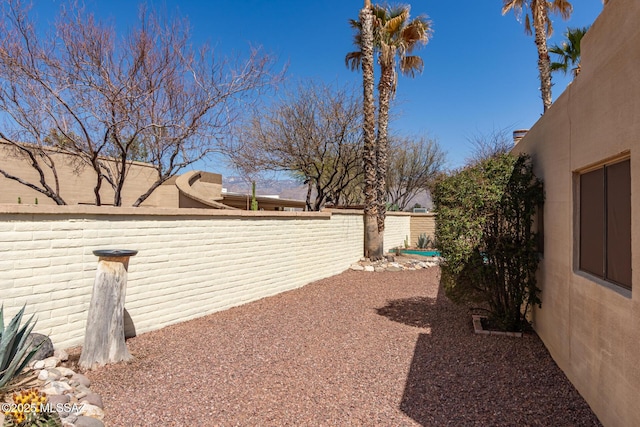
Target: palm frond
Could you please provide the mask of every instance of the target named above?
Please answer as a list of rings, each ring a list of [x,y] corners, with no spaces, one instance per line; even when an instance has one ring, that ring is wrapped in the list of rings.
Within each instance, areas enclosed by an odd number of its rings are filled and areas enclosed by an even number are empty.
[[[431,34],[430,20],[429,22],[426,17],[418,17],[413,20],[406,26],[402,29],[401,38],[407,46],[408,50],[411,50],[415,44],[422,42],[423,43],[427,43]]]
[[[408,76],[412,78],[415,77],[416,73],[422,73],[424,66],[424,62],[421,57],[415,56],[406,56],[401,58],[400,65],[400,70],[402,74]]]
[[[569,19],[573,11],[573,7],[571,3],[567,0],[553,0],[550,4],[550,8],[551,12],[555,13],[559,13],[564,20]]]
[[[345,57],[345,65],[352,71],[358,71],[361,69],[362,57],[362,53],[359,51],[349,52]]]
[[[408,17],[408,11],[404,11],[407,12],[392,18],[385,23],[385,30],[389,35],[393,35],[399,32],[402,28]]]

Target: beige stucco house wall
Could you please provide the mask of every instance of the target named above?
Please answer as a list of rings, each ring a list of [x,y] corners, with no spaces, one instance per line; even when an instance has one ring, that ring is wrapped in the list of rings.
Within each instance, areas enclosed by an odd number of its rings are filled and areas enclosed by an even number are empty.
[[[184,171],[179,175],[172,177],[157,188],[153,192],[141,205],[145,207],[176,208],[234,209],[248,209],[248,195],[222,193],[222,176],[216,173],[197,171]],[[95,205],[94,188],[96,184],[96,174],[91,167],[81,162],[77,156],[51,150],[49,154],[54,163],[60,189],[59,194],[67,205]],[[122,206],[132,206],[135,201],[151,187],[157,178],[157,171],[148,163],[134,162],[130,165],[122,192]],[[15,180],[9,179],[0,173],[0,204],[56,205],[53,199]],[[25,156],[20,156],[15,148],[0,139],[0,169],[29,183],[42,187],[38,173]],[[287,209],[304,210],[306,205],[304,201],[257,196],[259,210],[280,211]],[[108,206],[113,204],[114,191],[108,183],[103,182],[100,192],[102,205]],[[55,189],[55,179],[51,169],[40,162],[48,185]]]
[[[542,308],[534,312],[535,328],[556,361],[587,401],[605,426],[640,426],[640,264],[640,171],[640,18],[640,3],[636,0],[614,0],[609,2],[582,41],[582,72],[513,150],[531,154],[536,174],[544,180],[546,196],[544,208],[544,257],[540,265],[539,282],[542,292]],[[625,156],[630,158],[631,184],[631,237],[632,291],[606,282],[581,271],[577,262],[579,227],[579,175],[588,169]]]

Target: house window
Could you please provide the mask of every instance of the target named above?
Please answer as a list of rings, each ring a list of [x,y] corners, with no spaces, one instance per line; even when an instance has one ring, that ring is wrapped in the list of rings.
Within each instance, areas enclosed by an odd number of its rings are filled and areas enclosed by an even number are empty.
[[[580,175],[579,238],[579,269],[607,281],[631,290],[632,286],[631,277],[631,198],[630,159],[615,163],[608,164]]]

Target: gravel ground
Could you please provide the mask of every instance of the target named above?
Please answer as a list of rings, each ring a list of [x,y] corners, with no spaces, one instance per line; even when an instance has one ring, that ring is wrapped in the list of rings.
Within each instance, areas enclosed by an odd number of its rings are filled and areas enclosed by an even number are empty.
[[[109,366],[87,373],[93,383],[91,388],[104,398],[106,426],[312,426],[357,425],[402,426],[600,426],[591,410],[553,361],[535,333],[519,338],[473,335],[469,310],[453,305],[438,287],[438,268],[426,270],[374,273],[349,271],[292,291],[127,340],[129,349],[136,358],[133,362]]]

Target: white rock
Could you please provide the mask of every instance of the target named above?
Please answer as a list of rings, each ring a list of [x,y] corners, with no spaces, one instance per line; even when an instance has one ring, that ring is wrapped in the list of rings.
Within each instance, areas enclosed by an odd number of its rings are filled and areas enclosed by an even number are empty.
[[[356,271],[360,271],[364,270],[364,267],[360,265],[356,264],[350,266],[350,269]]]
[[[43,370],[40,371],[38,375],[38,380],[43,381],[47,380],[48,378],[48,371],[43,369]]]
[[[58,367],[57,369],[63,377],[70,377],[74,375],[75,373],[74,371],[68,368],[62,367]]]
[[[50,394],[53,395],[66,394],[64,393],[73,390],[73,389],[68,383],[60,381],[53,381],[45,389],[41,390],[48,395]]]
[[[365,266],[364,269],[364,271],[369,272],[374,272],[375,270],[376,269],[372,266]]]
[[[81,407],[82,406],[78,414],[95,418],[102,420],[104,417],[104,413],[102,409],[97,406],[89,404],[84,403],[80,403]]]
[[[43,369],[45,366],[45,364],[43,360],[39,360],[35,362],[33,366],[35,370]]]
[[[59,363],[59,359],[54,356],[53,356],[43,360],[44,364],[44,368],[48,369],[53,368],[55,368]]]
[[[69,359],[69,355],[68,354],[65,350],[61,349],[55,349],[54,352],[54,357],[58,358],[61,361],[66,361]]]

